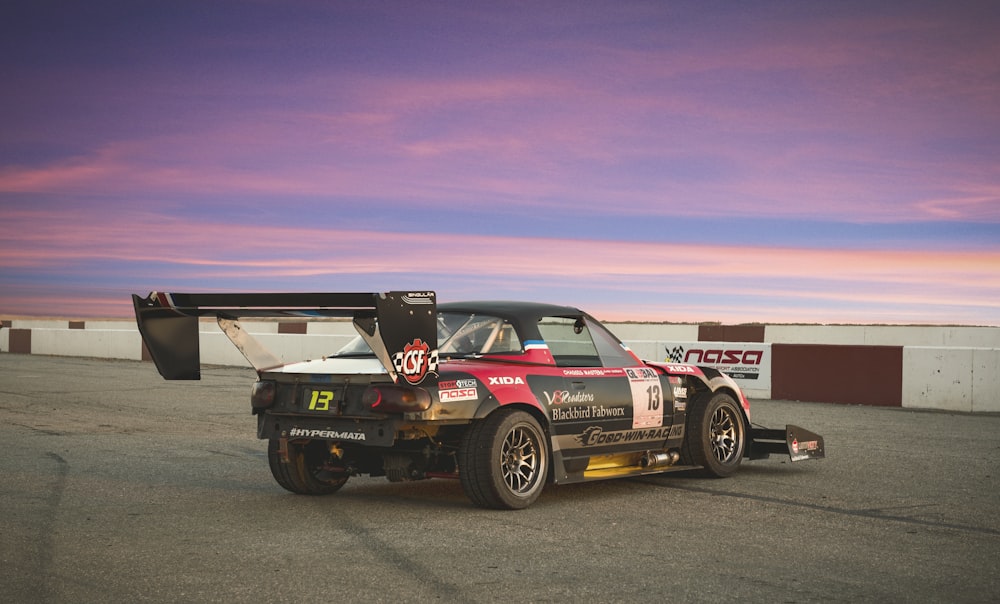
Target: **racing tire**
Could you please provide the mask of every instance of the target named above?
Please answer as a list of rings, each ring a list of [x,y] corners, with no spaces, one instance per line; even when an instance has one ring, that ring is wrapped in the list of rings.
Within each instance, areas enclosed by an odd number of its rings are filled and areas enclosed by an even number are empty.
[[[523,509],[531,505],[540,495],[547,480],[550,458],[545,434],[537,420],[530,413],[514,409],[500,409],[470,426],[461,443],[459,451],[459,478],[465,494],[476,506],[494,509]]]
[[[730,476],[738,469],[745,452],[747,433],[742,410],[733,397],[725,393],[717,393],[709,396],[705,403],[693,405],[693,409],[689,408],[686,424],[687,435],[684,446],[685,459],[692,465],[702,466],[698,473],[704,476],[717,478]]]
[[[310,441],[302,443],[287,442],[287,462],[283,460],[279,439],[269,439],[268,458],[272,476],[281,487],[293,493],[307,495],[327,495],[337,491],[348,481],[349,473],[345,472],[330,471],[324,467],[330,456],[325,443],[321,441]]]

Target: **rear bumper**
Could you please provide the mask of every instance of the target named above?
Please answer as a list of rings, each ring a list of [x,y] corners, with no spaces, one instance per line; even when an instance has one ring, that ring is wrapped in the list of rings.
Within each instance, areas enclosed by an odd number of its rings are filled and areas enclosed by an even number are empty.
[[[258,439],[302,439],[347,442],[366,446],[391,447],[395,442],[396,433],[399,427],[399,421],[390,419],[358,421],[354,419],[297,416],[263,413],[258,416]]]

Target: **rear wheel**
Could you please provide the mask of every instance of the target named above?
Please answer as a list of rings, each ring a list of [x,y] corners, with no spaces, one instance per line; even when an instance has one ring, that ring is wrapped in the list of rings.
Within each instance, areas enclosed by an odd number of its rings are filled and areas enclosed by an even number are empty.
[[[725,393],[718,393],[710,396],[705,404],[698,404],[689,412],[687,420],[687,436],[684,448],[687,460],[692,464],[702,466],[701,473],[706,476],[715,477],[725,477],[734,473],[740,465],[746,445],[746,430],[741,409],[732,396]]]
[[[321,441],[310,441],[303,443],[287,442],[287,457],[281,453],[281,439],[269,439],[268,456],[269,464],[273,477],[280,486],[293,493],[309,495],[322,495],[334,493],[344,485],[350,476],[347,472],[332,470],[327,467],[330,456],[326,443]]]
[[[500,409],[483,420],[472,423],[463,440],[459,452],[459,473],[463,490],[473,503],[481,507],[497,509],[523,509],[532,504],[543,491],[549,467],[549,454],[544,432],[536,419],[527,412],[511,409]]]

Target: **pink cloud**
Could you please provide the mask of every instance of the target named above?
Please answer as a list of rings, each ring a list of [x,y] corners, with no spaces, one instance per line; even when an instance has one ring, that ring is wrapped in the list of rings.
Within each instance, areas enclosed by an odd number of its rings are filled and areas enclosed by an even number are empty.
[[[535,274],[565,274],[573,268],[622,275],[690,275],[716,271],[733,275],[750,268],[756,276],[822,276],[826,279],[881,279],[887,274],[923,281],[928,278],[951,282],[969,277],[979,284],[1000,285],[1000,251],[907,251],[821,250],[789,247],[705,245],[472,235],[452,233],[411,233],[194,222],[150,212],[123,213],[94,220],[85,209],[52,214],[20,209],[6,214],[0,226],[0,245],[9,266],[28,266],[64,262],[68,257],[155,260],[185,265],[338,272],[356,263],[379,266],[379,270],[409,270],[425,261],[418,254],[402,259],[397,251],[416,248],[435,259],[433,265],[445,272],[485,267],[492,273],[520,273],[524,266],[520,261],[529,262]],[[530,261],[541,256],[547,259],[543,264]],[[257,247],[260,241],[268,241],[267,248]],[[390,245],[370,246],[379,240]]]
[[[191,163],[166,161],[199,146],[196,138],[109,145],[92,155],[36,167],[8,167],[0,170],[0,191],[10,193],[53,193],[129,195],[147,199],[165,195],[280,195],[349,198],[418,199],[436,206],[506,203],[523,206],[570,204],[576,209],[601,214],[611,210],[640,215],[715,215],[729,213],[810,218],[833,217],[854,221],[971,220],[1000,221],[1000,198],[989,181],[991,174],[948,173],[948,182],[938,182],[944,173],[932,168],[914,175],[904,166],[881,166],[872,158],[871,173],[824,172],[823,166],[837,160],[832,149],[818,149],[810,162],[807,155],[780,157],[728,151],[730,165],[742,165],[742,176],[735,180],[679,182],[669,180],[634,183],[601,178],[600,172],[574,174],[567,166],[547,160],[530,161],[540,148],[515,133],[498,137],[460,134],[441,138],[398,143],[399,155],[374,158],[371,148],[358,154],[361,159],[318,154],[309,162],[258,168],[230,166],[223,145],[213,154]],[[485,169],[478,169],[479,158],[490,150],[496,159]],[[913,187],[924,180],[924,189]]]
[[[982,48],[958,68],[934,71],[939,81],[925,82],[920,70],[897,70],[887,79],[883,62],[859,71],[884,54],[881,37],[935,26],[912,18],[903,21],[845,22],[787,30],[775,38],[755,36],[736,52],[730,47],[639,51],[587,46],[578,49],[589,70],[570,71],[543,64],[516,74],[490,72],[442,77],[412,77],[341,74],[261,86],[260,95],[289,99],[288,105],[270,109],[214,108],[184,116],[174,134],[106,141],[77,157],[33,165],[0,167],[0,192],[110,193],[148,198],[172,194],[238,194],[413,199],[436,205],[505,203],[526,207],[545,202],[606,214],[609,207],[642,215],[713,215],[719,213],[820,218],[855,221],[1000,220],[997,198],[989,189],[996,180],[996,165],[985,163],[971,170],[968,158],[915,157],[909,149],[931,134],[955,132],[954,121],[937,127],[942,111],[921,111],[925,98],[951,107],[954,119],[995,121],[997,111],[973,100],[1000,94],[997,82],[970,83],[971,68],[982,64]],[[732,73],[760,84],[740,99],[717,86],[704,90],[683,85],[684,77]],[[710,175],[677,178],[650,171],[633,177],[631,165],[682,165],[691,156],[715,169]],[[772,91],[766,77],[770,71],[799,73],[796,83],[814,95],[805,101]],[[959,55],[949,52],[933,64],[944,66]],[[775,133],[792,143],[767,142]],[[956,102],[953,90],[970,90]],[[591,71],[612,76],[590,78]]]
[[[377,274],[390,283],[394,275],[431,274],[440,279],[472,279],[515,288],[520,283],[576,284],[599,283],[602,290],[641,290],[644,296],[661,295],[672,302],[694,292],[728,298],[760,296],[829,303],[977,306],[1000,312],[1000,251],[934,251],[822,250],[790,247],[703,245],[468,235],[449,233],[411,233],[194,223],[145,213],[92,223],[79,213],[45,217],[23,210],[5,219],[0,227],[0,252],[8,269],[53,270],[83,270],[94,261],[115,261],[136,280],[149,281],[149,263],[156,263],[158,277],[171,282],[210,279],[223,283],[250,280],[266,290],[275,279],[308,279],[312,284],[337,275]]]

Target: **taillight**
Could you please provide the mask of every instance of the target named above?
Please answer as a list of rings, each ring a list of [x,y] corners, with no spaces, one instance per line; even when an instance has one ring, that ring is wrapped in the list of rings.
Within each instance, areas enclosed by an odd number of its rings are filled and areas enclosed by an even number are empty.
[[[253,409],[265,409],[269,408],[275,403],[276,383],[272,381],[262,380],[254,383],[252,388],[251,399],[251,404]]]
[[[387,413],[402,412],[408,413],[424,411],[430,407],[431,397],[427,391],[421,388],[387,384],[385,385],[371,386],[366,389],[362,399],[363,403],[374,411]]]

